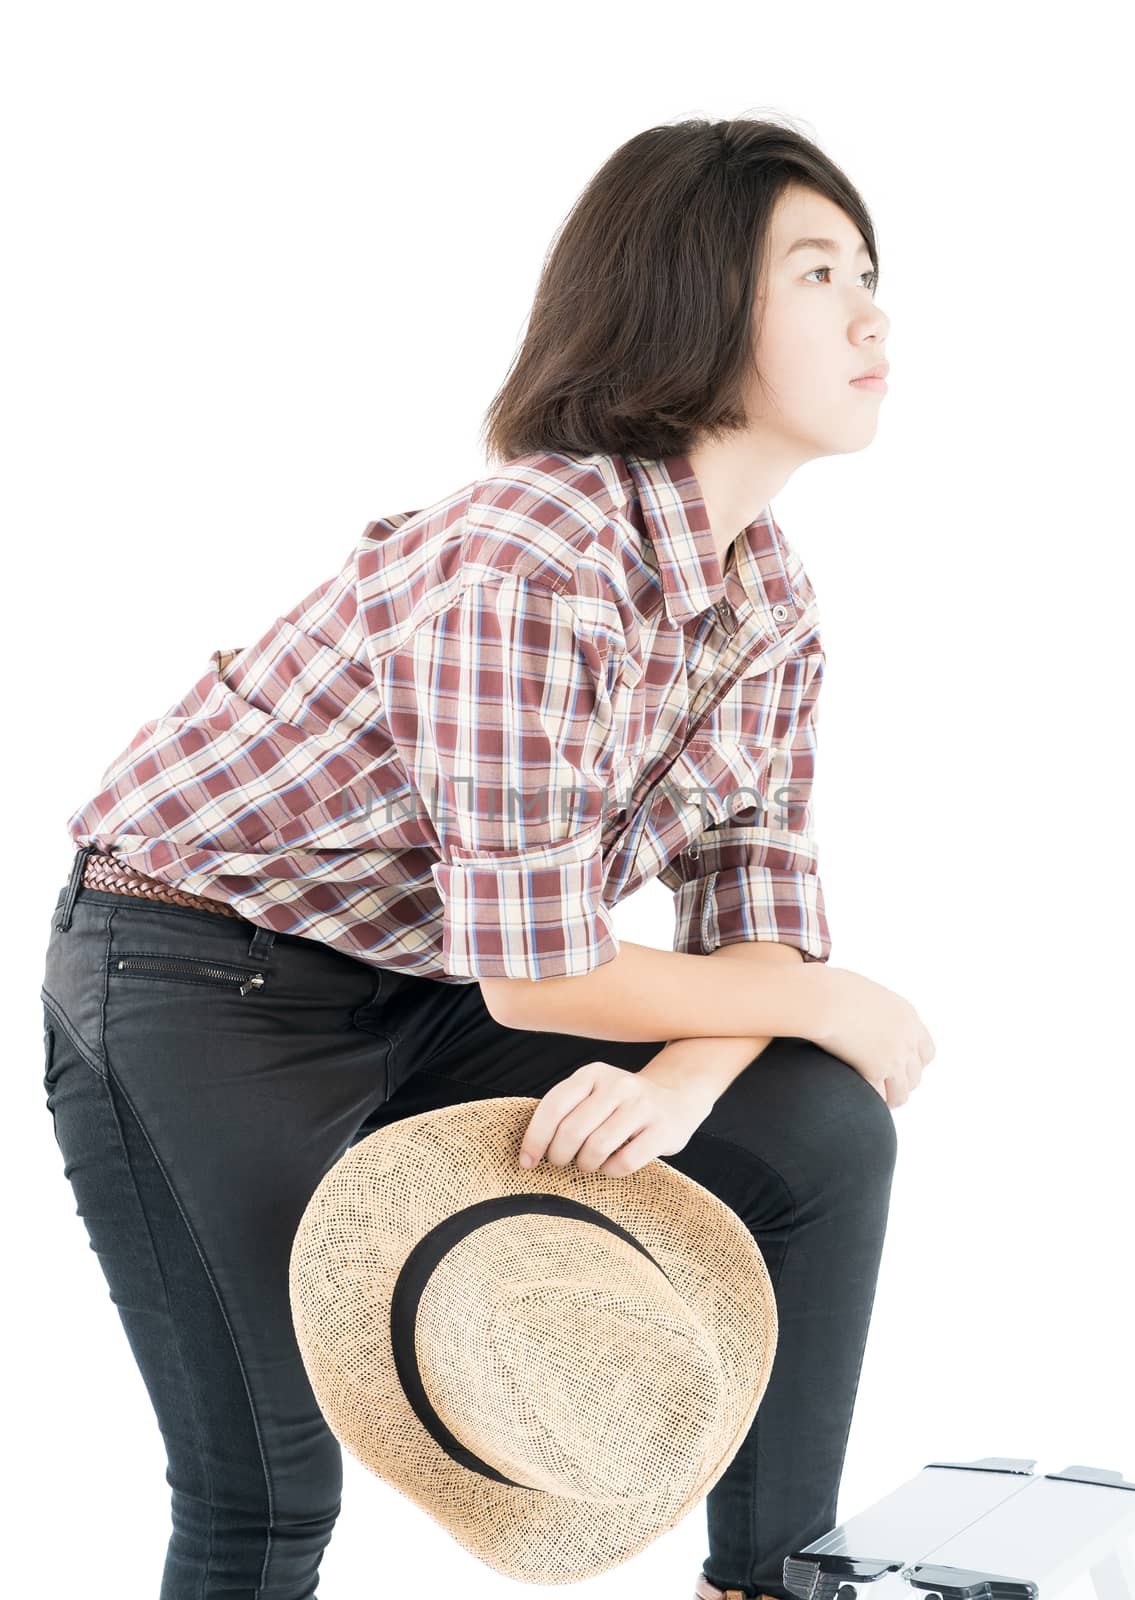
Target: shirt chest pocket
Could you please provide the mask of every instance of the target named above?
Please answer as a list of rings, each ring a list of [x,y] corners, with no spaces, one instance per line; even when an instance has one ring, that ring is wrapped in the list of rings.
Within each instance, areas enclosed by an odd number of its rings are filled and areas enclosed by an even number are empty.
[[[697,876],[704,830],[764,821],[771,751],[769,747],[722,737],[695,736],[643,799],[634,830],[633,877],[647,880],[671,863],[671,872],[682,878]]]
[[[770,748],[747,741],[719,737],[695,736],[677,759],[666,778],[678,815],[693,834],[733,822],[762,823],[767,805],[767,790],[771,753]]]

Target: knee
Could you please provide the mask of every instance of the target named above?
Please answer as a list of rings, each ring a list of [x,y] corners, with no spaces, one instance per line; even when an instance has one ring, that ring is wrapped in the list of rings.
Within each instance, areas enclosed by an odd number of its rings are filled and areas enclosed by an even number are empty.
[[[893,1113],[884,1096],[858,1073],[851,1069],[854,1082],[852,1097],[855,1109],[853,1116],[849,1117],[856,1150],[868,1168],[880,1182],[890,1183],[897,1160],[897,1134]]]
[[[873,1182],[882,1187],[889,1186],[897,1159],[897,1136],[893,1113],[878,1090],[844,1060],[809,1040],[792,1041],[800,1049],[788,1068],[799,1077],[802,1090],[796,1105],[807,1126],[801,1129],[803,1143],[813,1154],[828,1179],[844,1173],[859,1185]]]
[[[308,1442],[305,1448],[285,1455],[277,1452],[272,1474],[274,1524],[298,1534],[304,1534],[318,1541],[324,1534],[328,1539],[340,1510],[344,1477],[340,1444],[329,1429],[321,1429],[317,1439]]]

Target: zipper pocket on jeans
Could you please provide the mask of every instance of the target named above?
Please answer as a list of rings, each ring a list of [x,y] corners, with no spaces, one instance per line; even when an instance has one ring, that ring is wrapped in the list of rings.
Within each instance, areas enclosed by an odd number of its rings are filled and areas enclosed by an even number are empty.
[[[246,972],[188,958],[165,958],[141,956],[124,956],[116,959],[115,966],[118,971],[135,970],[164,972],[168,975],[189,977],[236,984],[242,997],[252,990],[263,988],[266,980],[261,972]]]

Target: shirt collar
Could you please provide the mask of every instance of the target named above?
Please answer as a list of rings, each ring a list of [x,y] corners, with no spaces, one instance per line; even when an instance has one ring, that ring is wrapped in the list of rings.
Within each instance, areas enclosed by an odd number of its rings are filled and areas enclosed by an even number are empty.
[[[658,568],[667,615],[678,627],[727,598],[727,585],[714,544],[702,492],[688,455],[676,454],[662,459],[623,455],[635,486]],[[734,545],[735,576],[758,613],[775,605],[788,607],[793,617],[801,608],[801,599],[789,583],[783,537],[768,507],[738,535]]]

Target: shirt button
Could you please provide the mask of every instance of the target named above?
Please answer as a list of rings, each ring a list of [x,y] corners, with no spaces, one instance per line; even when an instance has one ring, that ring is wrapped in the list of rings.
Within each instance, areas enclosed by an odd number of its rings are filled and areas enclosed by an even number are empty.
[[[699,860],[700,854],[700,847],[695,843],[689,846],[686,853],[688,858],[693,861]]]
[[[779,622],[786,620],[790,616],[789,608],[781,603],[777,603],[772,609],[772,615],[775,620]]]
[[[721,621],[727,629],[732,629],[735,620],[735,616],[733,608],[730,602],[724,601],[718,604],[716,608]]]

